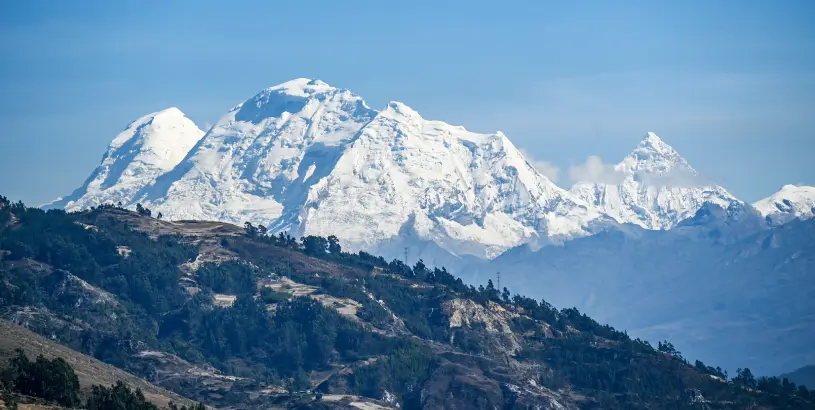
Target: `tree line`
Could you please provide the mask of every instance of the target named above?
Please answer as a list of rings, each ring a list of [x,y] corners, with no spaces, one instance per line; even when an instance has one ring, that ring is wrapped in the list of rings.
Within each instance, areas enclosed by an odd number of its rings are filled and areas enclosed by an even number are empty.
[[[160,410],[160,408],[147,400],[140,389],[132,390],[120,380],[110,387],[94,385],[84,402],[81,398],[79,379],[74,370],[63,358],[47,359],[41,355],[31,362],[22,349],[17,349],[15,355],[1,372],[0,385],[3,400],[7,408],[14,410],[18,407],[16,394],[37,398],[69,408],[83,408],[89,410]],[[191,406],[178,407],[175,403],[170,403],[167,410],[206,410],[202,402]]]

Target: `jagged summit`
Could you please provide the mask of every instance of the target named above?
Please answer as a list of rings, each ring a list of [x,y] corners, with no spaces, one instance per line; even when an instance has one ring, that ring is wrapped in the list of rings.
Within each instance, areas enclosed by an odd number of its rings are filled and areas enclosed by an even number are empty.
[[[815,187],[809,186],[799,186],[788,184],[782,187],[779,191],[768,197],[754,203],[753,206],[771,225],[780,225],[796,219],[808,219],[815,216]]]
[[[652,149],[653,151],[660,152],[673,151],[673,148],[666,144],[656,133],[652,132],[647,132],[637,147]]]
[[[205,133],[200,129],[177,108],[173,107],[146,115],[132,122],[112,140],[100,164],[81,187],[68,196],[45,205],[46,208],[64,208],[68,210],[77,210],[106,203],[129,202],[143,188],[151,184],[161,175],[175,167],[201,138]]]
[[[740,202],[723,188],[704,180],[694,168],[674,149],[653,132],[648,132],[632,152],[613,168],[614,175],[604,177],[602,181],[582,181],[571,187],[570,192],[584,201],[599,208],[604,213],[615,219],[618,223],[632,223],[648,229],[669,229],[681,221],[693,216],[704,203],[710,202],[726,208],[733,202]]]
[[[694,175],[699,174],[689,164],[674,148],[667,144],[656,134],[649,131],[632,152],[627,156],[615,167],[618,171],[631,174],[643,172],[646,173],[662,173],[677,169],[683,170]]]

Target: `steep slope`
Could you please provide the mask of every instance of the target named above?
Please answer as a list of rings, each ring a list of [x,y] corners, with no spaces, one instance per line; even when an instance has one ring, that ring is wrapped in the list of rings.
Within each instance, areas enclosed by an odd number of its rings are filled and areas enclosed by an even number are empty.
[[[165,174],[134,199],[172,219],[208,219],[241,224],[246,221],[266,226],[273,232],[288,231],[295,235],[337,235],[350,250],[376,250],[394,257],[394,240],[409,231],[418,242],[400,245],[414,247],[425,240],[452,254],[491,258],[509,248],[528,241],[540,244],[589,234],[592,221],[601,220],[601,215],[535,171],[502,133],[478,134],[437,121],[426,120],[404,104],[392,102],[381,112],[370,109],[360,97],[317,80],[297,79],[265,90],[235,108],[222,118],[175,169]]]
[[[0,200],[0,294],[0,313],[17,312],[11,317],[40,334],[125,368],[159,385],[223,408],[461,409],[465,408],[540,409],[743,409],[752,405],[760,408],[811,409],[813,396],[806,390],[787,391],[764,380],[724,382],[720,369],[701,365],[691,366],[674,352],[664,353],[571,309],[557,310],[544,301],[498,293],[493,287],[470,288],[444,270],[387,261],[370,255],[341,252],[335,243],[324,238],[271,237],[223,223],[160,221],[110,206],[80,213],[45,212]],[[213,246],[234,259],[189,268],[189,263],[214,252]],[[64,281],[75,273],[80,281]],[[50,235],[36,235],[45,228]],[[218,303],[231,297],[234,303]]]
[[[337,89],[317,80],[297,79],[265,90],[235,107],[217,122],[202,140],[174,170],[161,178],[138,199],[173,219],[198,219],[226,221],[241,224],[246,221],[269,226],[273,231],[290,229],[297,226],[297,216],[310,186],[330,172],[349,141],[353,140],[360,128],[376,115],[362,99],[346,90]]]
[[[783,224],[795,219],[807,219],[815,216],[815,187],[806,186],[784,185],[782,189],[770,196],[754,203],[753,206],[761,215],[765,217],[768,223],[775,225]]]
[[[78,210],[106,203],[115,203],[122,202],[128,205],[142,188],[153,183],[157,177],[174,168],[200,139],[204,133],[178,109],[174,107],[146,115],[129,124],[111,143],[100,164],[81,187],[65,198],[61,198],[45,206],[47,208],[64,208],[70,211]]]
[[[674,149],[662,141],[656,134],[649,132],[633,151],[616,166],[611,174],[602,176],[603,181],[580,181],[571,188],[570,192],[587,203],[595,206],[620,223],[632,223],[648,229],[669,229],[682,220],[691,217],[704,203],[709,202],[725,207],[738,200],[721,187],[707,182]]]
[[[760,215],[748,206],[734,204],[726,210],[708,203],[695,215],[667,231],[652,231],[633,226],[571,241],[563,247],[548,247],[535,252],[520,248],[506,253],[485,266],[474,266],[461,272],[481,272],[469,281],[482,282],[496,271],[502,271],[502,283],[513,289],[520,289],[534,297],[544,297],[559,306],[574,306],[599,320],[627,330],[630,334],[653,341],[670,339],[682,352],[706,361],[713,360],[730,370],[745,366],[762,375],[779,374],[815,360],[815,350],[810,342],[815,339],[815,309],[810,296],[815,290],[815,220],[799,221],[768,229]]]
[[[577,201],[536,171],[502,133],[478,134],[442,122],[424,120],[417,112],[402,104],[393,102],[370,123],[363,128],[359,136],[339,160],[331,173],[312,188],[300,217],[304,233],[326,236],[335,232],[352,249],[370,249],[407,229],[423,240],[429,240],[456,255],[470,254],[490,258],[537,235],[554,240],[585,234],[584,226],[600,215]]]
[[[180,405],[193,405],[193,402],[176,394],[156,386],[131,374],[92,358],[39,335],[13,323],[0,319],[0,363],[5,363],[8,359],[14,356],[16,349],[22,349],[32,361],[39,355],[43,355],[46,359],[62,358],[72,366],[79,379],[81,389],[86,392],[90,391],[93,385],[99,385],[107,387],[113,385],[118,381],[122,381],[132,389],[140,389],[148,400],[160,407],[165,407],[171,402]]]

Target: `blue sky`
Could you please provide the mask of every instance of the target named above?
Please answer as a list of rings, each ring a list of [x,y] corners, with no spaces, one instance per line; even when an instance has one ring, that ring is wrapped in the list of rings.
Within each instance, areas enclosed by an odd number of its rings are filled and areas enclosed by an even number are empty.
[[[298,77],[317,78],[362,95],[372,107],[382,107],[390,100],[405,102],[429,119],[439,119],[480,132],[504,131],[514,143],[535,158],[560,169],[559,184],[569,186],[568,170],[596,154],[609,163],[621,160],[648,130],[658,133],[705,176],[720,183],[742,199],[752,201],[772,193],[786,183],[815,185],[815,1],[691,1],[453,2],[315,1],[305,2],[105,1],[0,2],[0,194],[37,204],[71,192],[99,162],[108,143],[127,123],[147,113],[176,105],[200,125],[211,124],[228,109],[263,88]]]

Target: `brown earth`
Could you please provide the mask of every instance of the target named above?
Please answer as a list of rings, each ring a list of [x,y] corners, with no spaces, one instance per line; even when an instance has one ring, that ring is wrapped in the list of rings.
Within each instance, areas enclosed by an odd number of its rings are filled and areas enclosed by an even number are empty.
[[[132,389],[140,389],[148,400],[161,407],[166,407],[170,401],[180,405],[192,405],[191,401],[176,394],[155,386],[131,374],[44,338],[22,327],[4,320],[0,320],[0,362],[4,365],[15,354],[15,349],[22,348],[32,361],[40,354],[49,359],[60,357],[67,361],[74,369],[79,379],[81,390],[85,393],[89,392],[93,385],[110,386],[120,380],[126,384]],[[40,406],[27,408],[33,409],[50,408],[32,404],[27,406]]]

